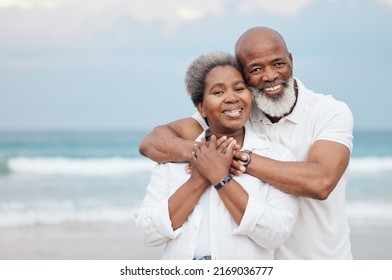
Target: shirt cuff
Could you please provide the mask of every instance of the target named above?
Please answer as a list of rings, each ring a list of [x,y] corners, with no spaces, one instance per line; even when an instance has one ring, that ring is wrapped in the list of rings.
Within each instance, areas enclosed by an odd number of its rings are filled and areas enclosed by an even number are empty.
[[[264,191],[263,192],[263,196],[256,196],[258,197],[253,196],[249,196],[247,206],[245,210],[245,212],[239,225],[234,231],[233,233],[236,235],[249,235],[254,229],[259,220],[263,215],[265,210],[265,203],[267,195],[268,192]]]
[[[182,231],[182,227],[179,228],[174,231],[172,227],[172,225],[169,214],[168,205],[168,200],[165,200],[160,202],[153,208],[152,215],[153,222],[158,231],[164,236],[169,237],[167,238],[173,239],[177,238],[181,233]]]

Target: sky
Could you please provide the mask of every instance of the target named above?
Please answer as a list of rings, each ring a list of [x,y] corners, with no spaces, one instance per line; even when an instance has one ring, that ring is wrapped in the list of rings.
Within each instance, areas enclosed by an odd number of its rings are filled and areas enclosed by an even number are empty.
[[[196,111],[185,90],[184,77],[188,65],[199,55],[218,50],[233,53],[236,40],[246,30],[255,26],[267,26],[281,32],[294,59],[294,75],[300,79],[306,87],[317,92],[333,95],[336,99],[346,102],[353,112],[355,129],[392,129],[392,91],[389,83],[392,79],[392,0],[188,0],[0,0],[0,131],[15,130],[123,130],[136,129],[149,130],[155,126],[190,116]]]

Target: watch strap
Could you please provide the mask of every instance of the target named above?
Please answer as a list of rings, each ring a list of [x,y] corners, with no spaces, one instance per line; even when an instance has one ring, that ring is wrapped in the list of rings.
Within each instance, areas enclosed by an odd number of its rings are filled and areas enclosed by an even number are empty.
[[[230,181],[233,177],[232,173],[231,175],[230,173],[228,176],[221,180],[218,184],[214,186],[216,190],[218,190],[230,182]]]

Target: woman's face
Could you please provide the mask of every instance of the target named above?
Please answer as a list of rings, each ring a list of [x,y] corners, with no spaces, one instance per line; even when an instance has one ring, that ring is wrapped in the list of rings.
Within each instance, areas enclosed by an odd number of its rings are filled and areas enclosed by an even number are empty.
[[[203,102],[198,104],[199,111],[203,117],[207,118],[211,131],[216,135],[221,134],[225,135],[229,133],[232,133],[242,128],[249,116],[251,109],[252,98],[250,92],[246,86],[241,74],[237,69],[228,65],[226,66],[218,66],[214,68],[206,75]]]

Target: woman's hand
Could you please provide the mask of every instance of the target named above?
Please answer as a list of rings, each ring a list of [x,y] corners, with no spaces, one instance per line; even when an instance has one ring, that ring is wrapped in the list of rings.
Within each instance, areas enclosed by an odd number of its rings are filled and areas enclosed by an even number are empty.
[[[235,145],[236,145],[236,141],[234,140],[226,142],[228,140],[225,140],[219,144],[216,136],[212,135],[210,142],[206,142],[205,140],[198,144],[195,144],[192,154],[191,162],[192,168],[192,174],[195,170],[193,169],[196,168],[200,174],[204,177],[209,180],[212,185],[216,185],[224,178],[229,174],[229,170],[232,163]],[[227,145],[222,145],[222,143],[227,143]]]

